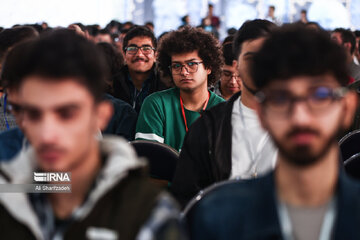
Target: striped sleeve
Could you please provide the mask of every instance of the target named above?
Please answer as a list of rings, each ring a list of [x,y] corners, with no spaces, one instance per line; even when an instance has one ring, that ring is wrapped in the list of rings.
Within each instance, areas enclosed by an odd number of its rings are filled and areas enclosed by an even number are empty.
[[[161,102],[160,96],[158,94],[154,94],[147,97],[144,101],[140,111],[137,123],[136,128],[135,140],[145,140],[156,141],[164,144],[164,113]]]

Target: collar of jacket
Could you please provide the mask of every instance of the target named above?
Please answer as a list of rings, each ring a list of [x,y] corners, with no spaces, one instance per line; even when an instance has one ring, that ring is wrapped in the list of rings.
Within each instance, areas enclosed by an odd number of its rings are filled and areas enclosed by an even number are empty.
[[[74,219],[82,219],[86,217],[99,199],[110,189],[122,179],[126,177],[129,170],[146,167],[146,161],[137,157],[136,153],[126,141],[117,137],[104,137],[100,142],[101,153],[106,156],[106,161],[97,178],[95,187],[89,194],[86,202],[74,212]],[[36,165],[34,149],[30,147],[25,151],[21,153],[14,159],[1,165],[0,180],[0,184],[28,184],[33,182],[33,173],[37,167]],[[12,193],[10,194],[0,194],[0,204],[4,206],[15,219],[27,225],[38,239],[43,238],[37,217],[31,205],[26,193]]]

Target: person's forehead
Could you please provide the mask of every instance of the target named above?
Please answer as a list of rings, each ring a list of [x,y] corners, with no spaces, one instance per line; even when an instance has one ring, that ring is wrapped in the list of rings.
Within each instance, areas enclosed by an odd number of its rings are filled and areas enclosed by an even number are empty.
[[[236,68],[231,65],[225,65],[227,64],[223,65],[223,70],[226,71],[235,72],[236,70]]]
[[[44,77],[30,76],[25,79],[23,83],[20,87],[20,96],[22,104],[26,105],[30,105],[40,110],[52,109],[71,104],[75,104],[80,106],[85,106],[94,103],[95,98],[85,86],[81,84],[75,79],[70,78],[66,78],[61,80],[50,80]]]
[[[264,37],[259,37],[261,38],[251,39],[247,40],[242,43],[241,51],[241,55],[248,54],[246,53],[252,52],[250,53],[254,52],[254,53],[259,51],[263,44],[266,38]]]
[[[183,62],[193,60],[201,60],[201,59],[198,54],[198,51],[192,51],[194,52],[181,53],[177,54],[173,54],[171,57],[171,61],[174,62]]]
[[[323,75],[313,76],[305,76],[307,75],[293,77],[289,79],[283,80],[275,80],[263,89],[266,90],[283,90],[295,93],[302,93],[306,92],[309,88],[319,86],[324,86],[336,88],[336,87],[340,87],[340,84],[332,74],[321,74]]]
[[[331,32],[331,38],[333,39],[337,39],[341,40],[342,38],[341,33],[337,32],[333,32],[332,34]]]
[[[128,41],[128,46],[131,45],[138,45],[136,46],[148,45],[153,46],[151,38],[144,36],[138,36],[133,38]]]

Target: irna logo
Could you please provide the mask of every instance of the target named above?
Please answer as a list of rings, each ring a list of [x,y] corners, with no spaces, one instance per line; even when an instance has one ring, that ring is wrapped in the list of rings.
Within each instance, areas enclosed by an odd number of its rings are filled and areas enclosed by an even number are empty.
[[[34,181],[37,182],[71,182],[71,173],[65,172],[34,172]]]

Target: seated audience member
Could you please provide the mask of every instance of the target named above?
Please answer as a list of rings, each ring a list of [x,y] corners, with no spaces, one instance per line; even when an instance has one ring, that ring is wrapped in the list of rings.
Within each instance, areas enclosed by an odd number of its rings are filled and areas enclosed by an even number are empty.
[[[147,21],[149,22],[146,22],[144,26],[151,30],[153,33],[154,31],[154,26],[153,22]]]
[[[105,42],[112,44],[113,44],[113,40],[110,33],[107,29],[103,29],[99,30],[99,31],[97,35],[96,34],[95,41],[96,43]]]
[[[44,35],[40,39],[32,42],[14,56],[17,60],[17,67],[12,79],[18,86],[22,109],[24,131],[31,144],[30,148],[11,162],[2,164],[0,174],[0,184],[28,184],[33,182],[34,172],[71,172],[71,193],[0,193],[0,212],[1,238],[7,239],[103,239],[107,236],[116,239],[168,239],[169,233],[175,239],[182,238],[176,218],[177,212],[170,197],[149,182],[145,169],[146,163],[139,159],[128,143],[117,137],[105,137],[100,141],[97,137],[99,130],[104,128],[112,113],[111,104],[103,100],[103,88],[106,72],[104,59],[91,42],[69,30],[60,30]]]
[[[110,72],[109,77],[106,81],[106,91],[105,98],[113,103],[114,112],[106,128],[103,132],[105,134],[112,134],[122,136],[129,141],[134,140],[135,132],[137,117],[137,113],[129,104],[122,100],[113,97],[113,78],[119,71],[123,65],[124,61],[122,56],[110,43],[101,42],[96,45],[99,50],[104,54],[107,66],[109,66]]]
[[[214,90],[214,92],[218,95],[222,97],[226,100],[230,99],[231,96],[240,91],[241,91],[241,79],[236,68],[236,63],[234,55],[232,49],[232,42],[228,42],[224,44],[223,45],[223,55],[225,62],[224,66],[223,67],[221,76],[220,81],[216,83]]]
[[[310,29],[317,30],[315,31],[320,31],[324,29],[316,22],[307,22],[305,26]]]
[[[184,27],[176,31],[171,32],[165,35],[161,40],[158,54],[158,60],[161,70],[171,77],[176,87],[163,91],[152,94],[145,100],[140,112],[137,124],[135,138],[160,142],[168,145],[179,151],[182,146],[184,137],[188,129],[199,116],[201,111],[208,109],[225,100],[208,90],[208,86],[213,84],[218,80],[221,73],[222,62],[221,50],[218,41],[210,34],[201,29],[188,27]]]
[[[300,26],[286,26],[270,36],[253,60],[252,73],[255,84],[258,90],[256,109],[262,125],[269,133],[279,150],[277,166],[274,171],[257,179],[237,181],[223,185],[215,189],[201,200],[195,208],[191,220],[193,225],[191,235],[193,240],[202,239],[296,239],[300,240],[323,239],[360,239],[359,225],[360,221],[360,185],[347,176],[340,165],[337,135],[351,123],[355,108],[355,93],[344,88],[348,82],[346,56],[343,50],[330,39],[327,33],[314,31]]]
[[[173,194],[183,206],[202,189],[216,182],[233,178],[251,178],[266,173],[275,166],[276,150],[267,132],[262,129],[254,109],[255,105],[254,95],[257,90],[249,73],[253,56],[260,48],[267,37],[276,26],[267,20],[253,20],[243,24],[236,34],[233,44],[238,73],[242,80],[242,92],[236,94],[227,101],[203,113],[201,118],[195,122],[185,137],[184,143],[171,187]]]
[[[4,59],[7,53],[11,48],[17,44],[34,38],[39,35],[37,31],[33,28],[28,26],[19,26],[17,27],[11,28],[1,31],[0,36],[0,70],[1,70]],[[6,93],[0,96],[0,132],[11,129],[17,127],[16,121],[14,116],[8,111],[9,105],[14,104],[17,102],[16,96],[16,92],[13,92],[13,89],[6,89],[2,80],[0,84],[2,90]],[[16,132],[19,130],[15,130]]]
[[[154,92],[166,89],[166,86],[161,81],[155,67],[155,57],[157,42],[153,32],[146,27],[138,26],[131,29],[126,35],[123,42],[123,50],[126,64],[116,76],[114,76],[114,81],[113,85],[114,89],[114,96],[128,103],[138,112],[139,112],[144,99],[149,95]]]
[[[331,37],[334,41],[345,49],[347,56],[346,62],[350,71],[349,74],[350,77],[354,79],[348,83],[352,83],[355,79],[355,81],[359,81],[360,79],[360,66],[357,65],[354,61],[354,54],[356,46],[356,38],[354,34],[349,30],[348,30],[341,28],[337,28],[331,33]]]
[[[358,30],[357,30],[353,32],[356,38],[356,41],[354,53],[354,62],[358,65],[359,65],[360,59],[360,50],[359,46],[360,36],[360,31]]]

